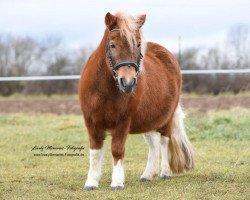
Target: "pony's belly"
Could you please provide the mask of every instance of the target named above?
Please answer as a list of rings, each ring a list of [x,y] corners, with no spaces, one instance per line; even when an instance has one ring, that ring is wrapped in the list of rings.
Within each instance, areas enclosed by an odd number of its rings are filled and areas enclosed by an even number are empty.
[[[169,122],[170,118],[171,115],[167,111],[163,114],[159,115],[149,115],[147,116],[134,118],[131,123],[130,132],[132,134],[149,132],[150,131],[155,131],[161,128],[167,124]]]

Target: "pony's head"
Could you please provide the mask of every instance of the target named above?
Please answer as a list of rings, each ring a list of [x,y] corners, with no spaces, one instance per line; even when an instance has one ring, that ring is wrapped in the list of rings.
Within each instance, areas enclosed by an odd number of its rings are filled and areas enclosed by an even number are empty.
[[[122,13],[118,13],[114,15],[107,13],[105,17],[105,23],[108,31],[107,48],[107,64],[109,65],[115,79],[120,90],[127,93],[133,92],[137,83],[137,77],[141,69],[141,60],[143,56],[144,49],[145,49],[142,45],[142,38],[140,29],[145,21],[146,15],[142,15],[135,17],[126,15]]]

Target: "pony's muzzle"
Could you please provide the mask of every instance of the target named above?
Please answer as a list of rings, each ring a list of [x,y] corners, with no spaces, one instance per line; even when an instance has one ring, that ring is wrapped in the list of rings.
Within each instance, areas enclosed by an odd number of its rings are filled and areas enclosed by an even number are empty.
[[[120,88],[123,92],[128,93],[132,92],[134,89],[136,85],[137,81],[138,80],[134,77],[133,77],[129,79],[122,77],[118,79]]]

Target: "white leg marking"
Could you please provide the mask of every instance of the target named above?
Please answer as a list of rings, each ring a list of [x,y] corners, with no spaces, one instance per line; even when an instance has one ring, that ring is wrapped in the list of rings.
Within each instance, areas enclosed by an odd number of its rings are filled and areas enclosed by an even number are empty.
[[[98,187],[98,185],[101,175],[101,170],[103,158],[104,151],[104,147],[101,147],[103,148],[98,150],[92,149],[90,149],[89,160],[90,165],[89,168],[87,180],[85,184],[85,187]]]
[[[172,176],[172,172],[169,165],[169,154],[168,150],[169,138],[164,136],[161,136],[161,159],[162,157],[161,162],[161,172],[160,177],[166,179],[164,178],[168,178]]]
[[[158,175],[159,171],[159,161],[160,143],[160,133],[156,132],[153,132],[145,134],[144,135],[145,142],[149,145],[148,161],[147,162],[146,168],[144,172],[141,177],[141,179],[142,181],[147,180],[151,180],[155,177],[154,176]]]
[[[119,161],[115,164],[117,165],[113,165],[113,169],[112,180],[111,187],[122,187],[123,189],[124,185],[125,175],[124,171],[123,164],[122,160],[117,160]]]

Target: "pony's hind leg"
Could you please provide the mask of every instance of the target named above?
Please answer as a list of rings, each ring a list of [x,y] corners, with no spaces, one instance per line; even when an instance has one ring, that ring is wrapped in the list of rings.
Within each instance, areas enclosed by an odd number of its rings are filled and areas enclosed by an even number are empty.
[[[161,140],[160,144],[161,148],[161,171],[160,178],[163,179],[169,179],[172,175],[173,174],[170,168],[169,161],[169,152],[168,148],[169,142],[169,137],[165,136],[161,136]]]
[[[158,175],[159,171],[159,162],[160,144],[160,133],[156,132],[151,132],[144,134],[144,138],[149,147],[148,159],[147,163],[146,168],[140,179],[142,181],[149,181],[153,179],[154,177]]]

